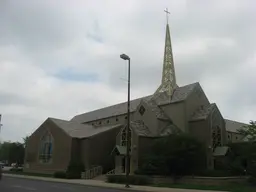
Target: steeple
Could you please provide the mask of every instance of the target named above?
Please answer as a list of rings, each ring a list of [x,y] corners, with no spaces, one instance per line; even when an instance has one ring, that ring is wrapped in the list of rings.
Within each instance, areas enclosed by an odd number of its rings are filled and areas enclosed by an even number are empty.
[[[170,34],[169,26],[168,21],[168,14],[170,14],[170,11],[169,13],[167,8],[165,11],[167,15],[166,33],[165,42],[164,57],[163,61],[162,80],[161,84],[154,94],[155,95],[157,95],[162,92],[166,92],[168,96],[170,96],[171,97],[173,93],[175,88],[177,87],[176,80],[174,65],[172,49]]]

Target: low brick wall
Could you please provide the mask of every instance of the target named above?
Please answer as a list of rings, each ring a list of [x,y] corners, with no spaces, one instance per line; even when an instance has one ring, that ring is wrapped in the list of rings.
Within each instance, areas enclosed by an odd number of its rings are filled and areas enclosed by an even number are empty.
[[[182,184],[190,184],[199,185],[197,184],[204,185],[208,185],[215,186],[226,185],[234,183],[245,183],[247,179],[247,177],[208,177],[194,177],[190,176],[192,177],[184,177],[177,181],[177,183]],[[153,179],[153,183],[157,184],[172,183],[173,183],[173,179],[169,177],[162,177],[154,176]]]

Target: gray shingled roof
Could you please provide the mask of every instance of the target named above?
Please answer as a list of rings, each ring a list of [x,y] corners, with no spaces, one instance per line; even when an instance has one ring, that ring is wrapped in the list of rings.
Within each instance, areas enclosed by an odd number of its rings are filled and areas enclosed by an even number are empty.
[[[77,115],[71,119],[71,121],[75,121],[81,123],[83,123],[115,116],[121,115],[126,113],[127,111],[127,102],[123,102],[123,103],[118,104],[107,107],[93,111],[78,115]],[[172,96],[171,100],[170,102],[168,97],[163,95],[156,100],[158,105],[163,105],[165,104],[179,102],[185,100],[192,90],[197,86],[199,86],[199,83],[194,83],[181,87],[177,87]],[[130,107],[132,113],[136,110],[142,99],[148,99],[152,97],[152,94],[148,96],[144,97],[133,100],[131,100]]]
[[[216,156],[214,157],[219,156],[225,156],[227,153],[229,149],[229,147],[225,146],[218,146],[220,147],[216,147],[214,151],[213,156]]]
[[[231,120],[225,119],[226,125],[226,130],[232,132],[238,132],[236,131],[244,126],[247,126],[248,124],[243,123]]]
[[[216,104],[214,103],[211,104],[203,106],[197,110],[195,112],[192,116],[190,120],[190,121],[194,121],[206,119],[210,113],[216,106]]]
[[[196,111],[192,116],[190,120],[190,121],[194,121],[206,119],[209,114],[210,114],[211,110],[216,107],[216,104],[214,103],[206,106],[204,106]],[[232,132],[238,132],[236,131],[244,126],[249,125],[244,123],[231,120],[225,119],[226,126],[226,130]]]
[[[53,118],[49,118],[49,120],[50,120],[63,130],[69,135],[74,138],[87,138],[98,134],[121,126],[120,124],[111,126],[107,126],[99,127],[95,128],[94,126],[85,124],[81,124],[76,122],[69,121],[58,119]]]
[[[132,128],[138,135],[143,136],[152,136],[152,134],[149,129],[144,123],[142,120],[134,120],[136,121],[131,121],[131,124],[130,124]]]
[[[154,137],[159,136],[163,136],[162,134],[162,130],[151,130],[146,126],[142,120],[134,120],[136,121],[131,121],[131,125],[130,123],[132,129],[140,136]],[[167,126],[162,129],[170,129],[172,133],[180,133],[180,129],[174,125],[174,124],[170,122]]]
[[[174,92],[173,94],[170,102],[167,100],[158,101],[158,105],[162,105],[170,103],[174,103],[179,102],[185,100],[195,87],[197,87],[201,85],[197,82],[195,83],[186,85],[181,87],[177,87]],[[169,97],[167,96],[166,96],[167,98]]]
[[[164,129],[160,131],[162,132],[162,131],[167,129],[171,130],[171,133],[176,134],[178,134],[182,132],[180,128],[179,128],[174,124],[171,122],[164,128],[162,128]]]
[[[156,117],[160,119],[167,120],[169,119],[164,112],[157,104],[155,100],[156,99],[149,98],[151,99],[143,99],[144,101],[151,109],[156,115]]]
[[[111,154],[113,154],[113,152],[114,152],[119,155],[126,155],[126,147],[124,146],[116,145],[112,151]]]
[[[82,114],[76,116],[71,119],[71,121],[75,121],[81,123],[88,122],[101,119],[107,118],[109,117],[121,115],[126,113],[127,111],[127,102],[122,102],[124,103],[121,103],[107,107],[92,111]],[[139,99],[131,100],[130,105],[130,110],[131,112],[135,111],[137,107],[140,103],[142,98],[137,98]],[[151,96],[146,96],[149,97]]]

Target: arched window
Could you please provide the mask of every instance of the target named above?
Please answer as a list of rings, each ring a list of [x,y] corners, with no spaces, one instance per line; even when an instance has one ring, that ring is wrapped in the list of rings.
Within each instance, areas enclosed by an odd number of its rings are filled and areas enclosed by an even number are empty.
[[[212,129],[212,147],[215,148],[218,146],[221,146],[221,128],[218,126],[214,127]]]
[[[53,144],[53,139],[50,133],[47,132],[41,139],[40,144],[40,151],[39,158],[40,162],[45,163],[47,163],[51,161],[52,160]]]
[[[126,127],[122,130],[121,135],[121,146],[126,146],[127,141],[126,134],[126,128],[128,127]],[[131,129],[129,129],[128,133],[128,137],[129,145],[131,145]]]

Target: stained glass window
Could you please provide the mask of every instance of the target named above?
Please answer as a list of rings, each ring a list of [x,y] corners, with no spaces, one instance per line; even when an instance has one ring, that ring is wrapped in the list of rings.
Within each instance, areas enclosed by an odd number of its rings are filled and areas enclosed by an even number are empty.
[[[121,135],[121,146],[126,146],[127,142],[126,133],[126,127],[122,130]],[[129,129],[128,136],[129,145],[131,146],[131,129]]]
[[[51,135],[47,132],[42,138],[40,142],[40,151],[39,158],[40,162],[44,163],[48,163],[52,160],[53,146],[53,139]]]
[[[212,130],[212,147],[215,148],[218,146],[221,146],[221,129],[218,125],[217,127],[213,127]]]

